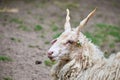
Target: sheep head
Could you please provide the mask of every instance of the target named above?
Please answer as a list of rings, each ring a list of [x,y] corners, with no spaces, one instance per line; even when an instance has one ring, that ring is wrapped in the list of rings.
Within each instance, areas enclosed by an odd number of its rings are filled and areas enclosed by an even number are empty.
[[[84,26],[88,21],[91,16],[95,13],[96,9],[93,10],[84,20],[80,22],[79,26],[76,28],[75,29],[71,28],[70,22],[70,18],[69,13],[70,15],[69,9],[65,10],[67,11],[66,20],[64,27],[65,30],[64,31],[58,38],[52,41],[52,45],[48,52],[48,57],[52,60],[70,60],[72,56],[73,58],[77,50],[78,51],[79,49],[79,52],[82,47],[82,43],[84,40],[84,36],[80,31],[83,26],[84,28]]]

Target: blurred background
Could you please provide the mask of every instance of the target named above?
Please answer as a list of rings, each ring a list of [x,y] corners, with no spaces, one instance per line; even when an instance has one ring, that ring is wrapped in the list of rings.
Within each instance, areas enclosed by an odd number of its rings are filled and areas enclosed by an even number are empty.
[[[93,9],[97,7],[97,11],[94,16],[89,21],[87,25],[83,28],[82,32],[95,44],[100,47],[100,49],[104,52],[106,57],[111,53],[115,53],[120,50],[120,0],[0,0],[0,80],[50,80],[50,69],[51,67],[54,63],[48,60],[47,56],[46,55],[47,51],[51,45],[50,42],[53,39],[58,37],[64,30],[64,25],[66,13],[66,8],[70,8],[71,23],[72,27],[74,27],[78,26],[80,21],[86,17]]]

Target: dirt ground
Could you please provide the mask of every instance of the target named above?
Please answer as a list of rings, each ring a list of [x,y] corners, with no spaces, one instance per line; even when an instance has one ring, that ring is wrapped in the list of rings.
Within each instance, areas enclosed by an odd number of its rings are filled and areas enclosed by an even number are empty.
[[[69,8],[71,12],[71,20],[72,26],[78,25],[80,20],[81,20],[92,10],[96,7],[98,8],[96,13],[94,17],[90,20],[85,28],[84,27],[83,33],[86,31],[92,32],[94,29],[94,24],[99,23],[103,23],[120,26],[120,4],[119,6],[120,1],[118,0],[98,0],[100,1],[94,0],[57,0],[7,0],[0,0],[0,55],[4,55],[9,57],[13,60],[6,62],[0,61],[0,80],[51,80],[49,73],[50,73],[50,68],[52,68],[47,66],[43,63],[47,58],[46,53],[50,46],[49,42],[53,39],[53,35],[59,32],[62,32],[64,23],[65,22],[66,8]],[[2,10],[6,8],[7,9],[11,9],[15,8],[19,11],[15,13],[7,11]],[[54,24],[58,26],[58,30],[57,32],[52,30],[50,26]],[[116,43],[115,51],[119,51],[120,49],[120,42]],[[108,51],[112,49],[107,47],[109,43],[106,43],[103,48],[100,46],[103,50],[108,49]],[[39,30],[35,29],[36,24],[37,25],[41,25],[43,30]],[[37,60],[43,62],[40,64],[34,64]],[[10,77],[12,79],[6,79],[6,77]]]

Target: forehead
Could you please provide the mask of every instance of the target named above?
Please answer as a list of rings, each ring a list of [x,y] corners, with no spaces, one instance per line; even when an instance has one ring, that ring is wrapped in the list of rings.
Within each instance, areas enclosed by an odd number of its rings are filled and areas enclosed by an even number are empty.
[[[68,32],[63,32],[58,39],[61,40],[74,39],[76,35],[75,31],[70,31]]]

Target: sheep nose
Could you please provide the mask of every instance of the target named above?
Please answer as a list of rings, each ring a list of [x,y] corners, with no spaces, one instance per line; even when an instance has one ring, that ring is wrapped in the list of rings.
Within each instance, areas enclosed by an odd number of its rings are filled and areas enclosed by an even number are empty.
[[[51,61],[53,58],[52,56],[53,52],[54,51],[50,51],[49,53],[48,51],[48,57]]]
[[[52,55],[53,53],[53,51],[51,51],[47,53],[49,54],[47,55]]]

